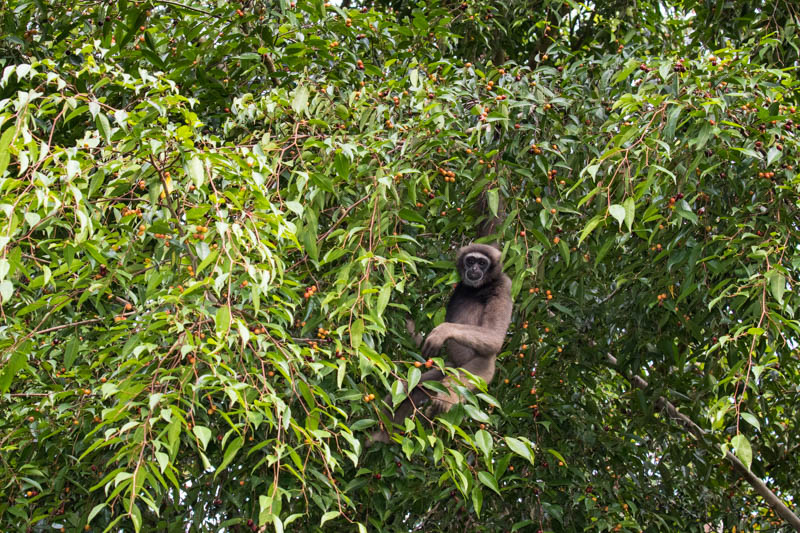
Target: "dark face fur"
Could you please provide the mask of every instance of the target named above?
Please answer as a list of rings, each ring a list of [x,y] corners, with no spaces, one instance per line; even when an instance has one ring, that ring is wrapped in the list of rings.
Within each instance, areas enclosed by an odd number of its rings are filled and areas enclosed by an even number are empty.
[[[499,276],[501,271],[500,260],[500,251],[490,246],[481,244],[473,244],[460,249],[457,259],[457,267],[463,283],[467,286],[473,288],[479,288]]]
[[[477,288],[485,282],[486,277],[491,265],[491,260],[483,254],[478,252],[468,253],[464,258],[464,268],[462,274],[462,280],[466,285]]]

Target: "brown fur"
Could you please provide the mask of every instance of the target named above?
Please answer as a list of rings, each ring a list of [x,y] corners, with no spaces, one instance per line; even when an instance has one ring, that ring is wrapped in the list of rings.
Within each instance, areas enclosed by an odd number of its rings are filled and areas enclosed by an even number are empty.
[[[494,375],[496,357],[502,347],[512,314],[511,281],[502,271],[501,252],[494,247],[481,244],[471,244],[460,249],[456,259],[457,268],[462,280],[457,286],[448,303],[445,321],[430,332],[422,346],[422,355],[427,358],[438,355],[442,347],[446,347],[450,366],[466,370],[490,383]],[[444,412],[460,401],[460,397],[452,388],[454,377],[446,376],[436,368],[423,373],[419,382],[436,380],[442,382],[448,389],[447,393],[433,393],[419,384],[396,409],[391,419],[394,424],[400,424],[423,404],[428,404],[426,411],[431,415]],[[464,282],[466,269],[465,258],[472,253],[480,253],[490,260],[490,265],[476,287]],[[380,430],[373,433],[369,441],[389,442],[389,432]],[[472,391],[475,386],[459,373],[458,381]],[[418,338],[411,323],[406,325],[413,337]]]

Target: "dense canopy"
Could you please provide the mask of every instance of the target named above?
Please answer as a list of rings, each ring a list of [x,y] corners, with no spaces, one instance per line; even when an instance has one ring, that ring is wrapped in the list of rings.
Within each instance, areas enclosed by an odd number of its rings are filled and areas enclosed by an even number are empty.
[[[8,0],[0,16],[0,525],[3,531],[504,531],[800,531],[800,375],[798,279],[800,275],[798,11],[794,1],[643,0],[638,2],[391,0],[373,2],[156,0],[99,2]],[[385,395],[395,406],[419,378],[422,359],[405,325],[410,317],[424,335],[440,322],[454,282],[454,250],[474,240],[499,243],[513,287],[514,315],[493,382],[464,393],[464,403],[432,421],[420,414],[388,443],[365,448],[367,435],[377,427]]]

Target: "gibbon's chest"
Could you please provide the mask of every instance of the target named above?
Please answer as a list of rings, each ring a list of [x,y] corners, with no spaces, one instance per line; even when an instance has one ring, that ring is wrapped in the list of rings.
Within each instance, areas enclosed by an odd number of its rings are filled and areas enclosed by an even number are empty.
[[[459,285],[448,303],[445,321],[450,322],[478,326],[482,325],[484,315],[489,296],[485,291],[469,289]]]

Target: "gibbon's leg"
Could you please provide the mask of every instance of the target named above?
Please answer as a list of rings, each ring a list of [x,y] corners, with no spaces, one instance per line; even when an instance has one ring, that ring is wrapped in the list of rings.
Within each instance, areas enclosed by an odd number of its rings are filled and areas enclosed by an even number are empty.
[[[412,390],[408,397],[399,404],[395,410],[393,415],[385,410],[386,415],[391,421],[393,425],[402,426],[405,419],[412,415],[413,413],[435,396],[435,392],[428,390],[421,384],[426,381],[440,381],[444,378],[444,374],[438,369],[433,369],[425,372],[421,375],[419,384]],[[384,428],[373,432],[368,439],[367,446],[374,442],[381,442],[388,443],[390,440],[390,430],[393,428]],[[391,405],[391,395],[387,395],[384,399],[384,404]]]
[[[455,376],[447,376],[441,381],[447,388],[449,392],[445,393],[441,392],[436,394],[430,401],[426,409],[426,414],[432,416],[449,411],[455,404],[460,403],[461,398],[453,386],[458,383],[471,391],[475,390],[476,386],[464,373],[457,371]],[[495,371],[495,357],[485,358],[476,356],[461,367],[475,376],[481,377],[487,384],[492,381]]]

